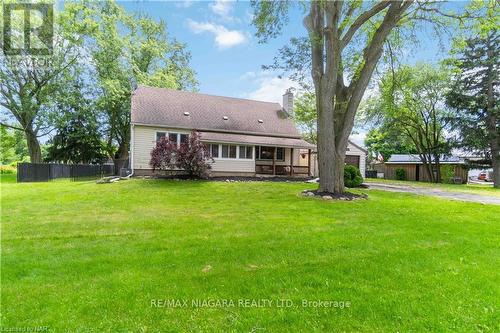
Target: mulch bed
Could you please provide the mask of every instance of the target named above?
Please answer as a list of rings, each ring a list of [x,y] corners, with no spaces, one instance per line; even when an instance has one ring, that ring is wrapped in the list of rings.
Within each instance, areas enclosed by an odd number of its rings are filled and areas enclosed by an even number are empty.
[[[328,200],[337,200],[350,201],[362,199],[367,199],[369,195],[362,193],[364,194],[356,194],[349,192],[345,192],[342,194],[336,194],[328,192],[320,192],[317,190],[304,190],[302,193],[303,196],[314,197],[323,199]]]
[[[211,177],[207,179],[202,179],[192,178],[186,175],[155,175],[153,176],[137,176],[137,178],[156,179],[181,180],[203,180],[221,182],[303,182],[314,178],[283,177],[221,177]]]

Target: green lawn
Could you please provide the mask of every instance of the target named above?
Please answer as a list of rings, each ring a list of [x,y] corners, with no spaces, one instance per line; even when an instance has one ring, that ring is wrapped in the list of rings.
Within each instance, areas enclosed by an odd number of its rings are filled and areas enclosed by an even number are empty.
[[[383,179],[365,178],[365,183],[375,182],[380,183],[411,186],[414,187],[420,187],[433,188],[447,191],[469,193],[473,193],[493,196],[500,197],[500,189],[493,188],[493,185],[473,184],[446,184],[438,183],[440,184],[424,182],[408,181],[389,180]]]
[[[499,332],[499,306],[500,294],[500,206],[465,203],[412,195],[370,190],[368,201],[336,202],[300,197],[300,191],[315,185],[300,183],[281,183],[261,182],[243,183],[136,180],[100,185],[90,182],[14,183],[12,177],[3,177],[1,186],[2,250],[1,266],[2,328],[47,326],[50,332],[405,332]],[[302,300],[349,301],[349,308],[303,307]],[[194,307],[191,300],[234,300],[234,306]],[[158,299],[188,300],[188,307],[157,307],[150,305]],[[239,307],[238,299],[251,300],[265,299],[274,301],[270,307]],[[277,307],[276,299],[291,300],[293,307]]]

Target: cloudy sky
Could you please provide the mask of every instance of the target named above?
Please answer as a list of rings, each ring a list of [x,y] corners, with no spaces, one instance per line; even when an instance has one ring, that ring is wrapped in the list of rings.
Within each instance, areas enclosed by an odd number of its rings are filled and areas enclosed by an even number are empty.
[[[298,85],[287,78],[278,79],[278,73],[265,72],[261,69],[262,65],[271,64],[279,48],[286,44],[291,37],[306,35],[305,29],[302,25],[303,10],[297,5],[291,12],[290,23],[285,27],[283,35],[265,44],[259,44],[254,34],[256,29],[251,25],[252,9],[249,1],[232,2],[228,1],[159,1],[155,2],[145,1],[126,1],[120,3],[126,10],[146,13],[156,19],[163,19],[167,24],[168,32],[178,40],[185,43],[192,56],[191,64],[197,73],[200,92],[217,95],[245,98],[267,101],[281,102],[282,95],[287,88]],[[419,33],[420,45],[408,50],[407,62],[424,61],[437,61],[446,54],[447,48],[437,44],[430,30]],[[353,138],[360,144],[363,140],[362,134]]]

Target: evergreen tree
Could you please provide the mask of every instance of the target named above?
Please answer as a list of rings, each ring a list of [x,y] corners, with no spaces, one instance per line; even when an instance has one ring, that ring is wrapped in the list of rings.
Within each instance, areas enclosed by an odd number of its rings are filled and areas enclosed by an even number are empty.
[[[458,53],[458,57],[452,62],[457,72],[452,88],[447,96],[447,104],[456,111],[453,120],[454,129],[460,133],[458,140],[459,146],[470,151],[484,153],[486,159],[490,160],[494,170],[494,186],[500,189],[500,109],[498,105],[498,100],[500,92],[499,77],[500,66],[498,57],[500,50],[499,38],[497,29],[492,29],[487,34],[473,38],[467,40],[463,49]]]

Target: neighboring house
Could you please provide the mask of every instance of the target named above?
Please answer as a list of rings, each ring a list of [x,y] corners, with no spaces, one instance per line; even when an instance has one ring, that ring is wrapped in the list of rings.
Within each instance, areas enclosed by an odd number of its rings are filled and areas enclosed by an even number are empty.
[[[140,86],[133,92],[131,110],[131,152],[130,163],[135,175],[152,175],[153,171],[149,164],[151,151],[160,137],[167,137],[178,144],[187,139],[190,132],[194,129],[200,133],[202,142],[206,143],[214,160],[211,172],[211,176],[255,176],[274,175],[308,177],[315,174],[313,152],[317,147],[303,140],[293,122],[293,92],[287,91],[283,96],[283,108],[280,104],[235,98],[216,96],[168,89]],[[364,157],[352,157],[353,161],[364,167]],[[356,146],[350,145],[348,149],[357,150]]]
[[[425,168],[419,156],[410,154],[396,154],[391,156],[389,160],[384,163],[384,179],[396,179],[395,173],[397,169],[404,169],[406,173],[406,180],[415,181],[420,181],[429,182],[430,180]],[[451,165],[454,170],[454,177],[464,183],[467,182],[468,171],[466,167],[466,161],[464,158],[455,156],[442,156],[440,159],[440,165]],[[432,166],[435,173],[435,165]]]

